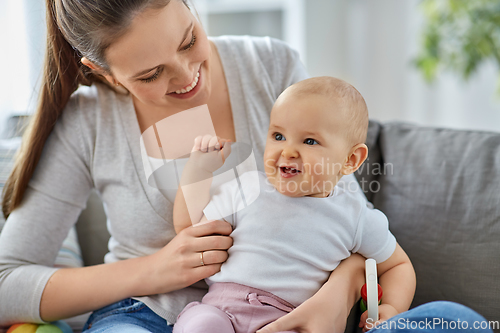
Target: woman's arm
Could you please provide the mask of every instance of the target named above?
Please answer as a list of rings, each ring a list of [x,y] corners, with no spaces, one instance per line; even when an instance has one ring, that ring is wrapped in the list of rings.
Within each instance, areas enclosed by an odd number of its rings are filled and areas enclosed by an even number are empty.
[[[232,244],[232,239],[226,235],[231,234],[232,228],[227,222],[214,221],[197,227],[189,227],[180,233],[162,249],[153,255],[120,261],[113,263],[80,268],[61,269],[52,275],[44,289],[40,304],[40,315],[43,320],[50,321],[61,319],[88,312],[128,297],[164,293],[183,288],[212,275],[220,270],[221,263],[227,259],[227,250]],[[204,266],[200,265],[199,252],[204,252]]]
[[[294,330],[300,333],[321,333],[344,332],[347,318],[352,308],[360,296],[359,292],[361,287],[365,282],[364,273],[364,266],[365,258],[357,254],[353,254],[341,263],[331,274],[328,280],[315,295],[303,303],[290,313],[261,329],[257,333],[269,333]]]
[[[11,325],[17,322],[39,322],[64,318],[93,310],[127,297],[161,293],[183,288],[220,270],[220,264],[228,258],[226,250],[232,243],[232,239],[228,236],[233,228],[226,222],[216,221],[194,228],[187,228],[156,253],[143,258],[124,260],[120,262],[92,267],[61,269],[52,268],[53,263],[62,242],[72,224],[76,220],[81,209],[46,195],[39,191],[29,188],[25,196],[22,206],[10,215],[0,235],[0,318],[0,325]],[[200,266],[200,252],[204,252],[204,266]]]

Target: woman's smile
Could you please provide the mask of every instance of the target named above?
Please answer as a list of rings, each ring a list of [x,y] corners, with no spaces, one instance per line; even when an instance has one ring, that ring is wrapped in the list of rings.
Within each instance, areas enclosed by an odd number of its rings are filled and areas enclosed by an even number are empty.
[[[188,85],[183,88],[170,93],[167,93],[168,96],[180,99],[188,99],[194,96],[199,90],[202,85],[202,81],[200,71],[201,73],[201,67],[200,70],[197,72],[195,77],[193,81]]]

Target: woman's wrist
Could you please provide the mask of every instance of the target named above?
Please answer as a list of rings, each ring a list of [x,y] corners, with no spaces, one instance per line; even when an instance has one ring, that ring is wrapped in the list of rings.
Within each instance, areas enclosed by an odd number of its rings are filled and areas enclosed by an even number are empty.
[[[70,317],[92,311],[122,299],[138,295],[147,283],[143,280],[144,274],[137,269],[143,268],[142,258],[134,258],[113,263],[85,267],[60,269],[51,276],[42,294],[40,306],[40,315],[44,321],[52,321]],[[75,284],[79,288],[74,288]]]
[[[182,288],[179,281],[176,280],[174,276],[174,269],[165,269],[165,265],[158,265],[158,260],[162,260],[162,258],[157,258],[161,250],[151,255],[132,259],[129,260],[137,260],[138,264],[137,268],[139,273],[131,282],[131,288],[132,296],[144,296],[163,293],[167,293]]]

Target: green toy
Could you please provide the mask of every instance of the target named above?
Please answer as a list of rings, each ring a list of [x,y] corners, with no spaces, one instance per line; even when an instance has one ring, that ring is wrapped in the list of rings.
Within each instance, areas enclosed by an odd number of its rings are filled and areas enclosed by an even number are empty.
[[[7,333],[73,333],[73,331],[69,325],[63,321],[58,321],[48,324],[38,324],[24,323],[12,325],[8,330]]]

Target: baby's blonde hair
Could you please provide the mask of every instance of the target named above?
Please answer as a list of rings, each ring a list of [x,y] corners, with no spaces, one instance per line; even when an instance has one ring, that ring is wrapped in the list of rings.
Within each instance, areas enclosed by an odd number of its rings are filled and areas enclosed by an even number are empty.
[[[302,95],[319,95],[332,100],[332,107],[338,108],[342,111],[342,115],[348,126],[346,132],[347,138],[353,145],[359,143],[364,143],[366,139],[368,127],[368,110],[364,99],[357,89],[348,83],[340,79],[326,76],[310,78],[296,83],[285,90],[278,99],[290,97],[299,97]]]

